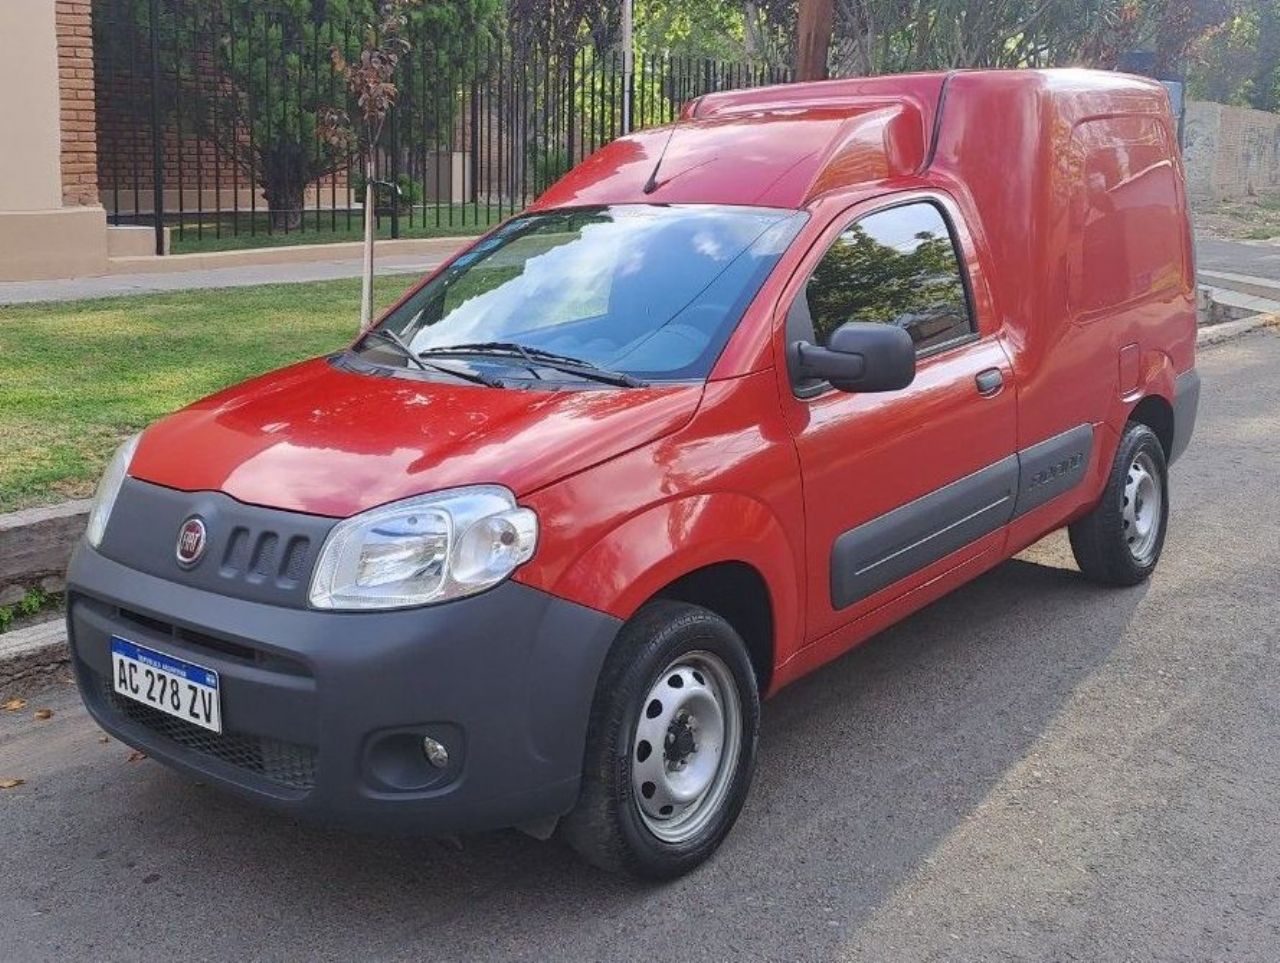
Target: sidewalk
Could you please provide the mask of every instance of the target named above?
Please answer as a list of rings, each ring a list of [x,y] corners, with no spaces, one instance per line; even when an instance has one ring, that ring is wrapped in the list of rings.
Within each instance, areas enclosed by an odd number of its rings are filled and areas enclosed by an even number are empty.
[[[256,254],[264,258],[281,257],[288,248],[265,249],[260,252],[238,251],[207,255],[172,255],[147,272],[114,274],[100,277],[39,281],[0,282],[0,305],[52,301],[63,301],[182,290],[233,287],[281,283],[298,283],[358,277],[362,268],[357,244],[333,245],[332,257],[324,257],[316,247],[304,252],[305,261],[247,264],[243,260]],[[1243,267],[1252,268],[1248,273],[1270,280],[1280,280],[1280,245],[1261,242],[1243,242],[1204,237],[1195,241],[1200,269],[1241,271]],[[441,264],[456,248],[472,238],[444,238],[412,241],[382,241],[375,271],[379,275],[423,273]],[[401,250],[384,251],[384,245],[401,245]],[[412,245],[423,249],[408,253],[402,247]],[[185,260],[193,265],[190,270],[179,267]],[[223,259],[229,266],[212,267]]]
[[[301,262],[234,266],[175,271],[120,274],[60,280],[0,282],[0,305],[52,301],[63,301],[195,289],[221,288],[282,283],[300,283],[358,277],[362,270],[360,257],[341,256],[332,259]],[[388,254],[377,259],[374,270],[377,275],[423,273],[443,262],[449,253],[435,251],[430,253],[408,254]]]

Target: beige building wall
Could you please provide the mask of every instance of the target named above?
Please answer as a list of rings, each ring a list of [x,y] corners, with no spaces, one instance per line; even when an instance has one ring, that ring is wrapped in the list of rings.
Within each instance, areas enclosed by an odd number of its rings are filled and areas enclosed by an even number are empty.
[[[36,210],[62,207],[60,156],[60,98],[54,0],[3,0],[0,4],[0,117],[5,118],[6,136],[0,148],[0,211]]]
[[[68,101],[72,102],[71,120],[93,107],[92,52],[89,0],[0,0],[0,114],[6,129],[0,148],[0,280],[82,276],[105,273],[107,266],[107,231],[104,211],[81,180],[91,142],[84,142],[80,131],[64,130]]]
[[[1208,102],[1188,102],[1185,119],[1184,150],[1188,180],[1188,191],[1194,196],[1218,200],[1280,191],[1280,115],[1251,109]]]

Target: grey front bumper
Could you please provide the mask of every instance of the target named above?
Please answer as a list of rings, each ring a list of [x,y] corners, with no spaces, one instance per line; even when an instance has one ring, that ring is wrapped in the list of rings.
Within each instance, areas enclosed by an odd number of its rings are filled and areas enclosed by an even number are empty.
[[[616,619],[511,581],[475,597],[426,608],[376,613],[328,613],[238,598],[140,572],[81,544],[69,568],[67,618],[76,674],[89,711],[108,732],[164,762],[273,807],[370,828],[445,833],[518,825],[566,813],[577,797],[588,718],[599,669],[620,625]],[[217,671],[221,675],[223,735],[213,734],[115,695],[110,688],[110,639],[113,634]],[[448,746],[449,765],[439,770],[427,763],[420,746],[427,734]]]

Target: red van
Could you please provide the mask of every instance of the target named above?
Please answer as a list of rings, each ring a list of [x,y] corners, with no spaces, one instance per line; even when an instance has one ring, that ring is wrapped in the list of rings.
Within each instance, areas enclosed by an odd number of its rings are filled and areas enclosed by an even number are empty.
[[[237,385],[164,419],[124,446],[109,466],[69,575],[68,620],[78,681],[91,714],[107,731],[163,762],[271,806],[363,826],[442,834],[514,825],[543,838],[556,832],[593,863],[647,877],[675,877],[710,856],[738,816],[753,776],[760,700],[1064,525],[1084,576],[1120,587],[1146,580],[1160,559],[1169,508],[1167,468],[1187,446],[1198,406],[1192,252],[1179,155],[1165,91],[1146,80],[1090,71],[1015,71],[844,80],[709,95],[689,104],[676,124],[622,138],[593,155],[521,214],[470,246],[409,293],[349,348]]]

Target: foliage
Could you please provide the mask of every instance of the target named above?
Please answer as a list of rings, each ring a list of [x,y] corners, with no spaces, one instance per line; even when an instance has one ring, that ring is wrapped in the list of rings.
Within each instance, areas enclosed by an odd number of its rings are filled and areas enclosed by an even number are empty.
[[[393,205],[399,214],[406,214],[416,206],[422,203],[423,197],[422,185],[408,175],[401,173],[394,182],[397,189],[393,191],[385,180],[374,184],[377,192],[376,217],[390,216]],[[364,171],[355,171],[352,176],[352,189],[356,197],[364,196],[366,183]]]
[[[846,231],[821,260],[806,290],[809,307],[819,343],[824,343],[835,329],[849,321],[892,323],[909,315],[924,313],[938,305],[963,300],[954,252],[949,238],[923,233],[916,236],[916,243],[906,251],[877,241],[860,223]]]
[[[559,149],[544,149],[535,143],[528,144],[527,159],[529,176],[532,183],[532,193],[536,195],[544,191],[567,172],[573,165],[567,152]]]
[[[585,41],[598,53],[614,48],[621,39],[621,0],[508,0],[507,14],[518,63],[527,58],[534,48],[546,55],[566,57]]]
[[[1083,61],[1105,66],[1132,35],[1141,14],[1136,0],[994,0],[980,4],[949,0],[837,0],[834,57],[837,72],[865,74],[927,69],[1060,65]]]
[[[638,53],[761,63],[780,67],[787,66],[795,19],[796,0],[700,0],[695,4],[684,0],[635,0],[635,43]],[[621,0],[508,0],[507,16],[519,57],[533,49],[563,56],[585,44],[597,55],[618,49],[621,39]]]
[[[60,596],[48,594],[38,586],[27,591],[24,596],[12,605],[0,606],[0,634],[9,630],[16,619],[23,618],[28,618],[37,614],[47,608],[59,604]]]
[[[412,48],[403,34],[408,22],[407,9],[419,0],[379,0],[376,19],[363,25],[361,47],[356,56],[348,58],[337,44],[330,47],[332,64],[355,108],[358,120],[353,121],[347,109],[332,105],[321,108],[318,135],[335,151],[357,150],[363,159],[364,245],[362,299],[360,317],[362,327],[372,322],[375,222],[379,211],[375,184],[376,154],[383,127],[397,100],[398,92],[394,79],[401,60]],[[398,180],[394,186],[395,196],[385,201],[394,212],[401,203]]]
[[[398,91],[393,79],[401,59],[412,47],[402,34],[408,22],[407,9],[418,0],[380,0],[376,18],[362,25],[362,47],[350,60],[337,43],[330,46],[330,57],[334,71],[342,79],[345,89],[353,102],[359,119],[353,122],[347,109],[336,105],[328,105],[320,109],[319,136],[336,151],[345,152],[355,148],[366,158],[365,172],[368,177],[372,169],[372,156],[389,113],[395,103]]]
[[[149,0],[101,0],[95,4],[95,43],[113,65],[110,74],[117,79],[139,63],[132,84],[146,84],[146,57],[153,26],[160,34],[158,71],[171,83],[161,84],[161,110],[166,119],[209,140],[262,188],[278,227],[293,227],[299,220],[307,186],[347,163],[346,145],[320,136],[323,116],[339,96],[329,52],[335,46],[343,57],[358,57],[364,25],[377,22],[382,0],[162,0],[156,25],[151,23]],[[453,79],[465,75],[475,37],[489,28],[502,13],[502,0],[432,0],[407,11],[403,30],[431,53],[431,72],[436,78]]]
[[[1229,5],[1229,15],[1220,23],[1207,30],[1188,46],[1190,64],[1189,89],[1191,95],[1199,98],[1271,111],[1280,110],[1280,0],[1237,0]]]
[[[1154,70],[1165,78],[1190,73],[1194,90],[1212,89],[1218,96],[1273,110],[1280,99],[1280,0],[984,0],[834,0],[835,24],[831,55],[832,73],[838,76],[966,67],[1083,66],[1114,68],[1124,52],[1146,49],[1154,55]],[[798,5],[809,0],[703,0],[695,5],[677,0],[636,0],[636,45],[641,52],[788,65],[793,55]],[[513,30],[528,44],[555,51],[588,41],[597,52],[615,48],[619,40],[616,0],[509,0],[508,14]]]

